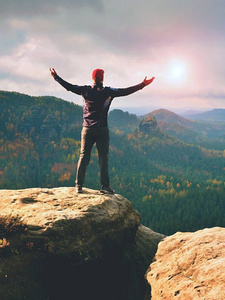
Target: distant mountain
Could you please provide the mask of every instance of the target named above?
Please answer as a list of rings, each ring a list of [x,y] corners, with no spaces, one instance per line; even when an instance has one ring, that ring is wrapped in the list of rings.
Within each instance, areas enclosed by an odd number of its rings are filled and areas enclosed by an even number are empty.
[[[144,116],[146,117],[150,116],[149,115],[156,118],[158,122],[159,121],[162,121],[168,123],[176,124],[190,128],[192,127],[193,122],[180,116],[175,113],[165,109],[159,109],[151,112]]]
[[[192,114],[186,115],[186,118],[193,120],[202,121],[206,121],[221,122],[225,122],[225,109],[214,109],[212,110],[196,114]]]
[[[189,116],[197,114],[200,114],[206,111],[204,110],[199,111],[201,110],[189,110],[181,113],[180,114],[181,116],[188,119],[189,117]]]
[[[225,122],[218,124],[218,122],[211,122],[207,121],[207,122],[187,119],[178,115],[177,114],[165,109],[158,109],[160,110],[155,110],[144,116],[151,116],[155,117],[158,122],[159,127],[168,134],[180,139],[185,142],[192,143],[202,143],[207,138],[213,139],[219,138],[224,134],[225,130]]]

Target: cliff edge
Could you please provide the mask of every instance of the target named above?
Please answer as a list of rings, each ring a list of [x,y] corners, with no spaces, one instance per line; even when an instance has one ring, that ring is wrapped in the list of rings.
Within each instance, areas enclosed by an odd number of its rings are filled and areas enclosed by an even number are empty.
[[[156,252],[157,246],[163,235],[156,233],[140,224],[140,216],[128,200],[119,195],[102,195],[97,191],[85,189],[83,194],[76,194],[73,187],[62,187],[52,189],[36,188],[21,190],[0,190],[0,294],[5,296],[0,299],[44,299],[122,299],[139,299],[150,298],[150,287],[144,279],[144,275]]]

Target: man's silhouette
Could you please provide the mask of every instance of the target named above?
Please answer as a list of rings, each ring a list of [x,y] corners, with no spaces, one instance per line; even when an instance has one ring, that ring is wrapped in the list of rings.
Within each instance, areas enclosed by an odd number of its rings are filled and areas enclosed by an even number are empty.
[[[100,171],[100,176],[101,188],[100,192],[107,194],[112,194],[115,192],[111,189],[108,171],[109,132],[107,121],[108,111],[113,98],[129,95],[143,88],[153,82],[155,76],[150,79],[144,78],[143,82],[137,85],[126,88],[117,88],[103,87],[104,73],[103,69],[95,69],[92,74],[93,84],[92,86],[87,85],[81,86],[70,84],[57,75],[57,73],[54,68],[50,68],[50,71],[53,78],[67,90],[82,96],[84,100],[83,113],[83,128],[81,134],[81,146],[80,155],[77,167],[76,182],[76,192],[81,193],[85,178],[86,169],[89,163],[92,148],[95,142],[98,152]]]

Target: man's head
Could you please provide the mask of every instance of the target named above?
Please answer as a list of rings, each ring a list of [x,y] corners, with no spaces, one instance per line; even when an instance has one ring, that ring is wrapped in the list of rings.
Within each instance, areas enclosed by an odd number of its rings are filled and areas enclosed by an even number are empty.
[[[97,83],[103,82],[104,76],[104,70],[100,69],[95,69],[92,74],[92,78],[96,84]]]

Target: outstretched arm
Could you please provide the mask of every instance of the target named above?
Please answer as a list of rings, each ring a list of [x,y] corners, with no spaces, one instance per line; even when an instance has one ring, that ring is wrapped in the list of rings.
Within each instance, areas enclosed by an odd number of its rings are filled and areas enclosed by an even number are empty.
[[[81,95],[83,91],[83,86],[80,86],[71,84],[64,80],[60,77],[58,75],[54,68],[49,68],[51,76],[61,85],[68,91],[70,91],[79,95]]]
[[[117,97],[130,95],[131,94],[143,88],[151,83],[152,83],[155,78],[155,77],[150,78],[152,79],[147,79],[147,75],[142,82],[143,83],[138,84],[138,85],[126,88],[122,88],[116,89],[111,88],[112,94],[113,97]]]

